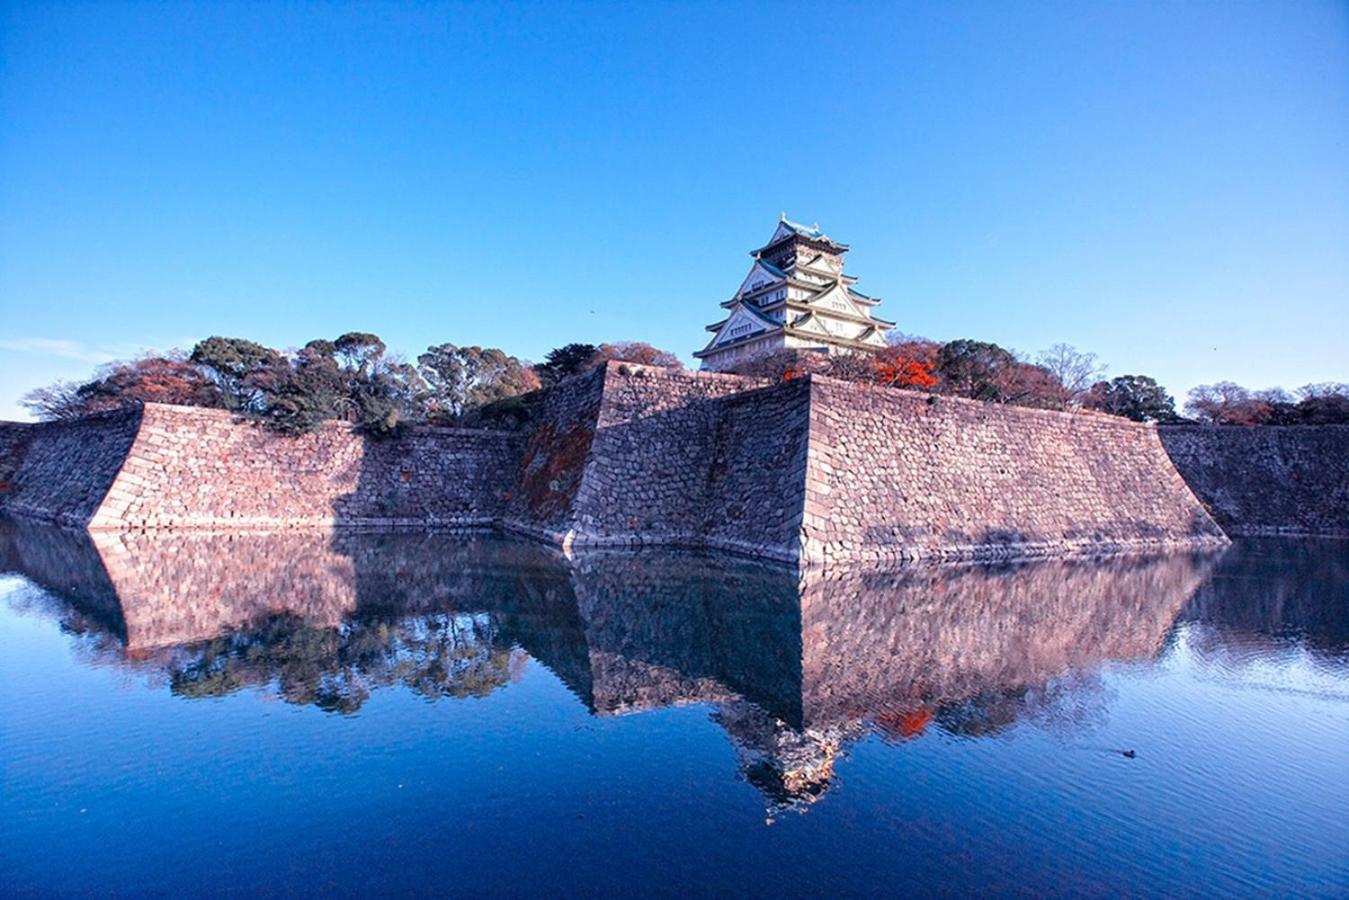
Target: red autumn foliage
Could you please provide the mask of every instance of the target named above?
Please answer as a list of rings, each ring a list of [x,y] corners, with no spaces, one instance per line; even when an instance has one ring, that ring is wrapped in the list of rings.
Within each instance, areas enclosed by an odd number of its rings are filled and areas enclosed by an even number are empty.
[[[43,419],[60,419],[137,406],[145,402],[216,408],[225,406],[222,392],[197,366],[179,356],[144,357],[135,361],[110,363],[100,369],[93,381],[80,385],[61,384],[31,392],[25,399],[25,405]]]
[[[889,386],[922,390],[934,390],[940,382],[936,374],[938,345],[933,342],[920,339],[900,341],[884,349],[875,356],[875,377],[879,383]]]
[[[888,386],[929,390],[935,387],[938,382],[931,365],[915,359],[902,358],[892,361],[877,361],[877,381]]]
[[[920,708],[917,710],[909,713],[901,718],[899,722],[899,730],[901,735],[906,738],[913,738],[923,734],[927,726],[933,719],[933,715],[927,708]]]
[[[934,717],[933,713],[925,707],[920,707],[905,712],[895,711],[890,711],[879,716],[876,721],[885,731],[888,735],[902,739],[907,740],[921,736],[932,721]]]

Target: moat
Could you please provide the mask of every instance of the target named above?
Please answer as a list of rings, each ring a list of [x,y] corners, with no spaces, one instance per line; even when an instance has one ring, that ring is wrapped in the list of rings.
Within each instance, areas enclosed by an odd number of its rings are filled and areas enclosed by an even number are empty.
[[[995,565],[836,569],[814,574],[743,560],[668,551],[560,553],[544,545],[496,536],[421,532],[91,533],[0,520],[0,886],[12,894],[599,894],[731,893],[755,895],[936,893],[1340,896],[1349,884],[1349,540],[1241,539],[1223,550]]]

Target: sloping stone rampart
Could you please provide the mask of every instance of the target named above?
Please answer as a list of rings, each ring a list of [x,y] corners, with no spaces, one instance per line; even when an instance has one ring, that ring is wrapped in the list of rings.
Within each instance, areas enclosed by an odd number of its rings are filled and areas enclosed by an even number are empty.
[[[563,544],[570,542],[576,496],[581,484],[595,434],[603,391],[604,369],[595,369],[557,384],[548,394],[541,417],[525,442],[518,468],[518,491],[507,506],[506,523],[511,530]]]
[[[1216,520],[1229,534],[1254,535],[1264,534],[1349,535],[1349,425],[1296,426],[1185,426],[1160,426],[1160,440],[1179,472]]]
[[[836,559],[895,560],[1021,557],[1226,542],[1224,535],[1170,464],[1153,427],[1107,416],[1026,409],[854,384],[814,376],[804,534],[806,559],[817,563]]]
[[[566,511],[548,520],[553,536],[576,546],[633,546],[649,543],[712,546],[796,563],[1020,557],[1224,543],[1227,539],[1179,477],[1158,441],[1155,428],[1109,417],[1022,409],[851,384],[814,375],[775,385],[763,380],[612,364],[548,405],[535,442],[548,460],[549,484],[535,483],[534,507]],[[561,434],[584,435],[584,441],[555,440]]]
[[[417,427],[392,440],[369,440],[338,422],[301,436],[284,438],[223,411],[148,404],[142,410],[34,426],[9,490],[0,495],[0,511],[92,529],[149,528],[262,528],[425,525],[450,527],[489,526],[502,515],[516,474],[522,438],[506,432]]]
[[[707,474],[707,502],[702,512],[702,532],[707,546],[794,562],[800,553],[805,494],[811,408],[811,388],[808,380],[799,379],[778,385],[753,389],[726,398],[721,403],[721,414]]]
[[[1222,543],[1227,539],[1172,465],[1155,428],[1102,416],[1029,410],[851,384],[813,375],[783,382],[610,363],[554,388],[531,434],[417,427],[392,440],[367,439],[336,422],[301,437],[285,438],[220,411],[160,406],[66,423],[0,427],[0,472],[13,472],[0,495],[0,511],[99,529],[242,528],[359,526],[501,527],[570,547],[669,544],[717,548],[806,565],[837,562],[1020,557]],[[1278,439],[1302,442],[1268,478],[1315,479],[1331,520],[1343,506],[1343,431],[1312,440],[1314,429]],[[1275,516],[1291,517],[1307,501],[1297,500]]]
[[[38,427],[34,424],[14,422],[0,422],[0,496],[11,488],[20,463],[27,451],[28,446]]]
[[[136,410],[100,414],[75,420],[20,427],[27,429],[1,447],[9,456],[0,467],[9,473],[0,496],[0,510],[12,514],[79,528],[88,526],[103,502],[128,455],[141,423],[141,412]],[[7,423],[6,431],[15,426]]]

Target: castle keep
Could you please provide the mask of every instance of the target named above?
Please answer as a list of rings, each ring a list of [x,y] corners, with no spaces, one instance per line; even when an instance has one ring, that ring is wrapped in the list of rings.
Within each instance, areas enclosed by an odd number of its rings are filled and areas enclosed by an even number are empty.
[[[834,241],[816,225],[808,227],[788,220],[784,213],[767,244],[751,253],[755,263],[734,295],[720,305],[727,311],[725,317],[706,327],[714,336],[706,347],[695,354],[704,370],[728,372],[754,359],[786,350],[808,351],[829,354],[874,351],[885,346],[885,333],[895,325],[872,315],[880,300],[855,290],[856,278],[844,273],[844,257],[850,246]]]

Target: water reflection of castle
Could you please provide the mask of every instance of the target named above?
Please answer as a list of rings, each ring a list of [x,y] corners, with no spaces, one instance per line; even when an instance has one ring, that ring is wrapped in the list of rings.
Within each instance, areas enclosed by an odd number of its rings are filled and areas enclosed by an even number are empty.
[[[0,567],[19,572],[55,595],[54,610],[94,662],[141,667],[166,677],[172,690],[186,696],[208,696],[254,686],[341,712],[357,708],[372,691],[396,683],[432,697],[484,694],[516,677],[526,653],[552,670],[597,715],[614,715],[685,703],[706,703],[737,746],[744,774],[777,806],[809,802],[829,787],[836,757],[864,732],[906,739],[933,727],[960,734],[992,733],[1027,715],[1067,719],[1090,714],[1091,691],[1053,689],[1077,683],[1102,662],[1153,657],[1212,564],[1212,558],[1185,555],[1049,562],[1019,566],[836,572],[823,579],[744,562],[682,555],[594,555],[567,562],[538,545],[493,538],[427,534],[79,534],[29,526],[0,526]]]

